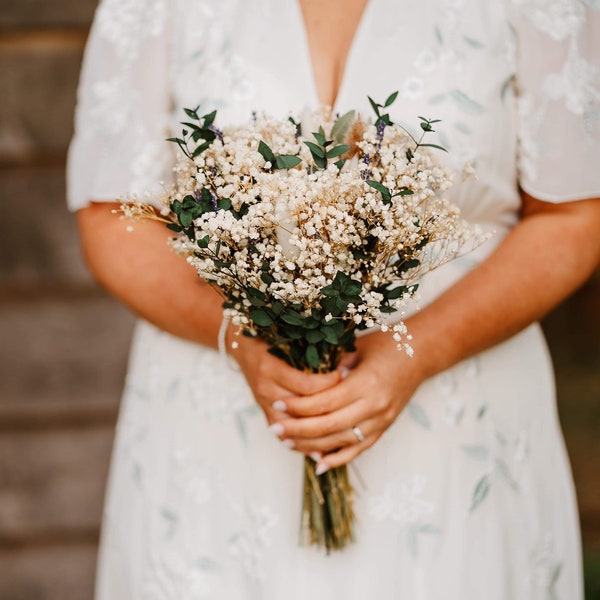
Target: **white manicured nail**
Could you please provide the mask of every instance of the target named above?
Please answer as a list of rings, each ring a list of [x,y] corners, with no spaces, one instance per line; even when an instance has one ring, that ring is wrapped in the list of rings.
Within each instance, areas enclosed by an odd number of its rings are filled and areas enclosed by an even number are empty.
[[[315,472],[318,477],[327,471],[328,471],[330,467],[326,463],[322,462],[319,462],[316,467]]]
[[[286,439],[282,442],[284,446],[290,449],[291,449],[295,448],[296,444],[295,443],[292,439]]]
[[[285,401],[281,400],[276,400],[278,401],[273,402],[272,407],[274,410],[282,412],[286,412],[287,410],[287,405]]]
[[[322,459],[322,455],[320,453],[316,452],[312,452],[309,456],[315,463],[319,463]]]
[[[283,425],[279,423],[273,423],[269,428],[269,429],[274,435],[279,436],[283,435],[285,433],[285,429]]]
[[[350,369],[349,369],[346,367],[338,367],[339,372],[340,371],[342,380],[346,379],[350,373]]]

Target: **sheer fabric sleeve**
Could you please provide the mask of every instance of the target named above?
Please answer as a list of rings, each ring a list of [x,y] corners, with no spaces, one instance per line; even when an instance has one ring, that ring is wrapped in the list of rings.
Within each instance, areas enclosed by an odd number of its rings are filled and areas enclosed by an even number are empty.
[[[100,0],[86,49],[78,91],[78,102],[75,118],[75,133],[70,145],[67,170],[67,197],[70,210],[82,209],[92,201],[113,201],[126,194],[149,195],[151,202],[161,189],[160,181],[170,179],[173,157],[167,141],[170,107],[169,81],[168,0]]]
[[[550,202],[559,202],[600,197],[600,5],[580,0],[513,0],[515,30],[517,46],[516,82],[519,138],[519,176],[521,187],[532,196]]]

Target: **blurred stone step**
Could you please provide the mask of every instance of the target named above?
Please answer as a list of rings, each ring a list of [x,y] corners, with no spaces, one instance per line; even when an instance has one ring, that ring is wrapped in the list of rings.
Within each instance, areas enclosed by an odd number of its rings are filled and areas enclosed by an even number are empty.
[[[55,295],[41,288],[14,297],[0,296],[0,363],[2,367],[0,381],[0,406],[12,405],[23,407],[54,403],[82,408],[102,405],[113,408],[117,405],[123,384],[134,317],[113,299],[95,289],[79,292],[62,289]]]
[[[19,284],[48,283],[60,281],[82,284],[90,284],[92,280],[84,264],[81,254],[75,216],[66,209],[64,164],[59,163],[53,166],[0,168],[0,196],[3,200],[3,217],[0,221],[0,238],[3,247],[0,256],[0,284]]]
[[[29,160],[42,156],[64,156],[72,133],[76,91],[86,33],[48,32],[36,34],[0,34],[0,88],[2,92],[2,101],[0,105],[0,162],[10,162]]]
[[[0,0],[0,29],[43,27],[86,27],[90,22],[97,4],[97,0],[63,0],[56,2],[45,0]]]
[[[52,546],[5,551],[0,551],[0,599],[5,600],[92,600],[96,555],[95,543],[83,542],[78,544],[63,546]]]
[[[73,537],[93,540],[97,535],[101,518],[103,500],[114,428],[109,426],[94,429],[4,433],[0,437],[0,548],[14,548],[52,543],[67,542]]]

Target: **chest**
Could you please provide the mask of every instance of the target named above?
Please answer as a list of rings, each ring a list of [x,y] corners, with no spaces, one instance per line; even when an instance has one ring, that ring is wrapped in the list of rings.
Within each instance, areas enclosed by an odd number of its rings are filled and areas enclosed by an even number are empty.
[[[343,77],[349,52],[357,33],[367,6],[367,0],[329,0],[325,2],[318,0],[298,0],[301,9],[306,38],[317,95],[322,104],[334,106]]]

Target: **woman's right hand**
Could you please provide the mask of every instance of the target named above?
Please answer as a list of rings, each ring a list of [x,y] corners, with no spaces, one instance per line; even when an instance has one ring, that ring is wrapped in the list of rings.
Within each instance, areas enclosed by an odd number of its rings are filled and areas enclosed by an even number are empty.
[[[244,375],[252,391],[256,401],[264,412],[268,423],[274,435],[281,436],[276,425],[279,421],[290,418],[286,411],[286,398],[294,397],[298,403],[298,396],[309,396],[325,390],[339,383],[343,375],[343,369],[324,374],[316,374],[306,373],[290,366],[282,360],[269,353],[267,344],[261,340],[240,335],[234,335],[230,326],[227,333],[226,344],[228,353],[235,359]],[[232,341],[236,341],[235,348],[232,348]],[[287,446],[291,440],[283,440]]]

